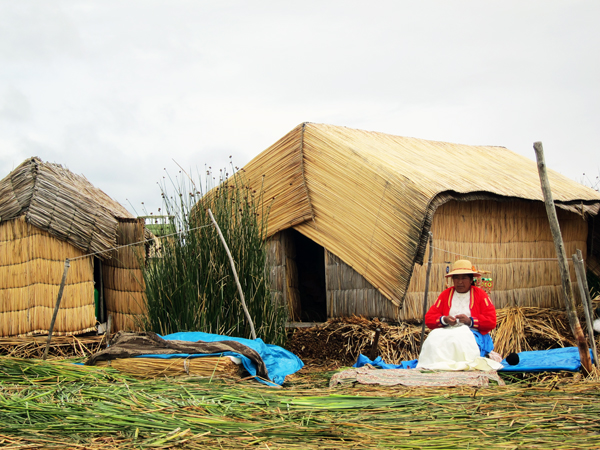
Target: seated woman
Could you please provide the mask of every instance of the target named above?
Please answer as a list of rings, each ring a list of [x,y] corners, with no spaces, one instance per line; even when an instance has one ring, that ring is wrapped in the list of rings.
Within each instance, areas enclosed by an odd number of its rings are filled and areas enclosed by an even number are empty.
[[[496,313],[495,308],[485,291],[474,285],[473,278],[480,275],[468,260],[458,260],[453,265],[452,270],[445,277],[452,277],[454,286],[443,291],[425,316],[425,324],[432,330],[423,344],[417,368],[448,370],[497,370],[503,366],[498,362],[487,357],[493,349],[493,343],[488,333],[496,326]]]

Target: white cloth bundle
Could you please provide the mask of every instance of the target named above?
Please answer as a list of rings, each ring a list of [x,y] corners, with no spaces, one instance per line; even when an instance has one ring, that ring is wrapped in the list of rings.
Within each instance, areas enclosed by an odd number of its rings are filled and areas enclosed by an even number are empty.
[[[430,332],[424,343],[420,354],[418,360],[417,368],[421,368],[433,370],[453,370],[457,371],[470,370],[477,370],[488,371],[501,369],[503,365],[488,358],[481,357],[479,348],[473,334],[466,325],[455,326],[435,329]]]

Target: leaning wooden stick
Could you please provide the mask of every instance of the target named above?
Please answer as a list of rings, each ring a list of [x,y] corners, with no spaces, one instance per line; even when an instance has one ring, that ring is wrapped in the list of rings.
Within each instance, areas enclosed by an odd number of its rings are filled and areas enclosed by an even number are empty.
[[[578,249],[576,254],[572,255],[573,262],[575,267],[578,284],[580,291],[582,304],[586,320],[589,341],[596,367],[600,369],[594,337],[594,332],[592,322],[592,314],[591,299],[587,282],[586,274],[581,250]]]
[[[60,286],[54,310],[49,329],[47,342],[43,356],[42,360],[46,360],[48,354],[49,348],[51,341],[53,330],[58,312],[62,297],[64,288],[66,281],[67,275],[70,265],[69,259],[65,259],[65,265],[63,275]]]
[[[433,235],[431,231],[429,233],[429,253],[427,270],[426,275],[426,279],[424,296],[423,305],[423,320],[421,334],[420,336],[419,353],[423,344],[425,329],[425,317],[427,310],[427,303],[429,286],[430,274],[432,264],[433,248]]]
[[[252,339],[256,339],[256,334],[253,322],[250,315],[245,302],[245,298],[239,280],[237,272],[235,268],[235,264],[230,251],[222,233],[219,226],[214,217],[210,209],[207,209],[210,218],[214,225],[223,244],[229,259],[232,269],[240,297],[243,310],[249,323],[251,329],[251,333]]]
[[[591,358],[589,352],[589,348],[581,327],[576,311],[566,254],[553,199],[547,174],[543,151],[543,147],[541,142],[534,142],[534,149],[536,154],[538,170],[547,213],[552,234],[557,254],[561,277],[563,292],[563,297],[570,326],[573,334],[576,339],[583,371],[586,375],[590,373],[592,369]]]

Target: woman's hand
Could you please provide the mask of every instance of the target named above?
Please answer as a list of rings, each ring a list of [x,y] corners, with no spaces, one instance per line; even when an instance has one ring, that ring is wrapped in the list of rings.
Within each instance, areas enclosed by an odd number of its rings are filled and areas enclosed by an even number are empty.
[[[455,316],[456,321],[466,325],[469,326],[471,325],[471,318],[468,316],[464,314],[459,314]]]
[[[455,317],[451,316],[444,316],[443,319],[445,323],[449,326],[453,326],[457,324],[457,320]]]

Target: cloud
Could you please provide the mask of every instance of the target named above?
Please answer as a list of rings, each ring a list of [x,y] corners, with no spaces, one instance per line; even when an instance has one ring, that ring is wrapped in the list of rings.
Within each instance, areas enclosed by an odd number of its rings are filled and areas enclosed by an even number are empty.
[[[31,0],[22,2],[0,2],[0,58],[5,62],[44,61],[46,62],[58,57],[72,57],[80,54],[79,39],[77,27],[69,18],[58,1]]]
[[[13,87],[7,87],[0,99],[0,120],[11,122],[23,122],[31,119],[31,106],[27,97],[19,90]]]
[[[65,1],[0,2],[0,96],[0,161],[7,170],[33,155],[69,166],[129,208],[128,199],[137,209],[142,201],[156,210],[161,199],[157,184],[166,172],[178,173],[174,160],[186,169],[227,166],[230,154],[235,165],[243,165],[303,121],[327,123],[422,138],[470,144],[502,145],[533,158],[532,141],[544,140],[548,165],[575,179],[591,167],[600,166],[595,145],[599,138],[600,64],[593,55],[600,44],[595,22],[600,4],[582,1],[482,2],[308,1],[299,4],[276,1],[247,2],[222,0],[218,2],[139,0]]]

